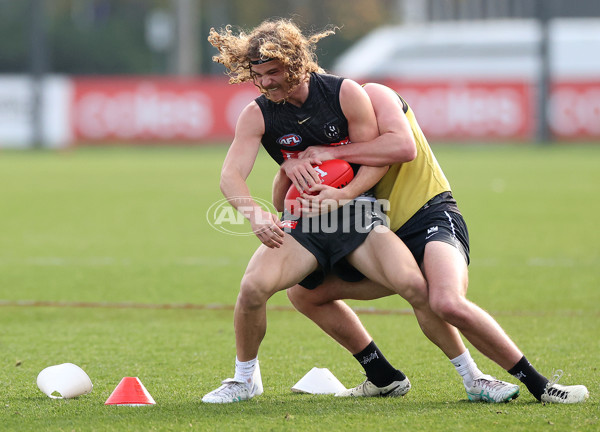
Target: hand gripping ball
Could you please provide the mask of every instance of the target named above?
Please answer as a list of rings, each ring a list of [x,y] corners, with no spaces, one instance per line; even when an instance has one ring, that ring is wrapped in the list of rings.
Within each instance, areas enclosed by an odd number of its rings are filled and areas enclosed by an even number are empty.
[[[312,165],[321,180],[322,184],[336,188],[343,188],[353,179],[354,175],[353,169],[348,162],[340,159],[334,159],[325,161],[320,165]],[[286,194],[285,199],[285,209],[295,215],[298,210],[299,212],[300,203],[296,200],[300,195],[300,194],[294,185],[291,185]]]

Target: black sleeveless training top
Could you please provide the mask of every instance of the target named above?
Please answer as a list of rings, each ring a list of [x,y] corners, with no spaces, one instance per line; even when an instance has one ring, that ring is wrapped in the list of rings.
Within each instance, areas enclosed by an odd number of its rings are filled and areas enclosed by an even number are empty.
[[[310,77],[308,98],[301,107],[286,103],[276,103],[269,100],[263,95],[255,99],[262,112],[265,123],[265,132],[262,139],[262,144],[271,157],[279,164],[283,163],[284,159],[297,157],[298,153],[313,145],[341,145],[349,143],[348,124],[340,105],[339,96],[341,85],[344,78],[326,74],[312,73]]]

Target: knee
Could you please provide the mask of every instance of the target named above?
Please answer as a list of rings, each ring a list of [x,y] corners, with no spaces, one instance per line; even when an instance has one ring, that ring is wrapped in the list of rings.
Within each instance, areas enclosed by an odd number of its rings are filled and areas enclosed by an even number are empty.
[[[264,306],[267,302],[271,295],[270,290],[268,286],[263,279],[253,276],[253,274],[246,274],[242,279],[237,300],[237,307],[241,307],[248,310],[258,309]]]
[[[414,272],[410,274],[404,274],[401,279],[396,281],[395,286],[398,287],[402,287],[400,294],[404,299],[410,303],[413,308],[421,308],[428,304],[428,293],[426,281],[420,272]]]
[[[310,302],[308,298],[304,294],[301,288],[294,286],[296,287],[288,288],[286,291],[287,296],[291,303],[298,311],[303,312],[306,308],[310,307]]]
[[[324,301],[320,298],[314,290],[309,290],[300,286],[300,284],[286,290],[288,298],[296,310],[306,315],[308,313],[315,308],[323,304]]]
[[[457,296],[452,297],[448,296],[444,297],[440,296],[430,296],[430,306],[432,311],[443,320],[455,326],[460,328],[467,318],[466,313],[468,309],[465,297]]]

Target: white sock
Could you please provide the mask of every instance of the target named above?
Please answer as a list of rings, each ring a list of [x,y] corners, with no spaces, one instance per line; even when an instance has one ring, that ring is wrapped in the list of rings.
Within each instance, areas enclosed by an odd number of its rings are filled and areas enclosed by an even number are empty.
[[[471,387],[475,378],[483,374],[478,368],[476,364],[472,358],[468,349],[464,353],[459,356],[455,358],[450,360],[456,369],[463,379],[465,387]]]
[[[239,361],[236,356],[235,369],[234,381],[243,382],[247,384],[249,388],[253,385],[253,375],[258,361],[257,358],[244,362]]]

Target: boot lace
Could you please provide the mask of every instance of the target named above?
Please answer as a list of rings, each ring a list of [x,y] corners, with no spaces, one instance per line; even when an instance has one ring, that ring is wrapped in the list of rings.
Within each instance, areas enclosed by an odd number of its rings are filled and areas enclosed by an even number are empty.
[[[549,396],[553,396],[565,400],[569,394],[565,391],[559,389],[553,386],[559,381],[563,374],[563,370],[556,370],[553,374],[553,378],[547,383],[545,391]]]
[[[474,383],[479,386],[489,391],[501,388],[505,386],[505,385],[502,381],[496,380],[495,379],[491,380],[483,378],[479,378],[479,379],[474,380]]]
[[[218,395],[223,397],[236,396],[241,392],[242,392],[246,389],[246,385],[243,383],[231,381],[226,383],[216,392]]]

